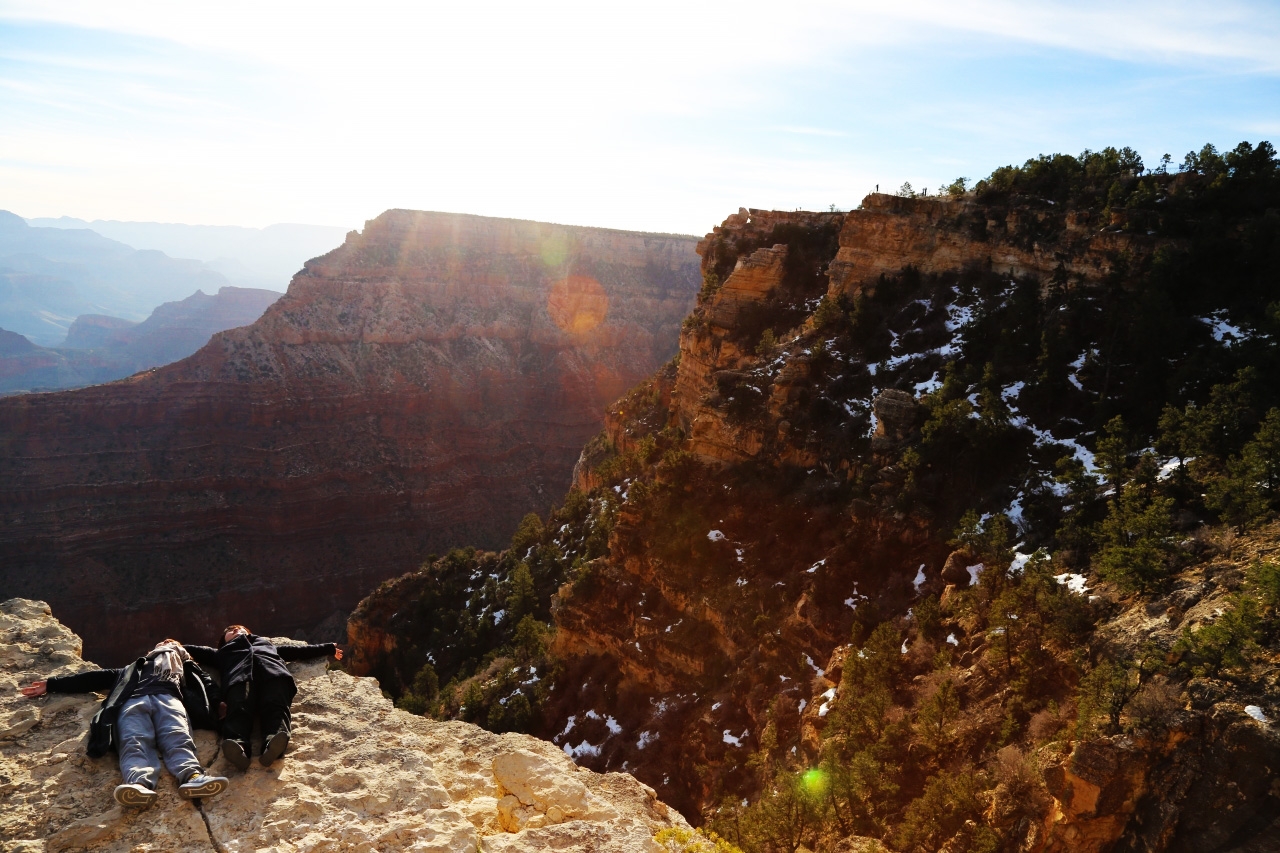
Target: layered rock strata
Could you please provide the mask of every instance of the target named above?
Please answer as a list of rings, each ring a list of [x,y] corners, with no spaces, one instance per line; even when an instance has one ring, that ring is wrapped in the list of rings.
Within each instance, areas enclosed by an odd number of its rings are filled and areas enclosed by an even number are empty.
[[[436,723],[395,710],[372,679],[355,679],[320,662],[292,665],[298,683],[291,750],[269,769],[253,764],[245,774],[227,768],[212,732],[196,732],[198,753],[207,767],[232,779],[228,792],[200,804],[180,799],[172,776],[162,772],[158,803],[144,813],[122,809],[111,800],[120,777],[114,754],[94,760],[84,754],[88,722],[102,698],[94,695],[52,695],[35,701],[21,696],[16,687],[47,675],[66,675],[92,667],[80,657],[80,639],[54,618],[43,602],[15,599],[0,604],[0,794],[0,835],[6,851],[41,853],[68,851],[266,851],[396,850],[413,851],[659,851],[652,836],[663,828],[687,825],[632,776],[615,773],[601,775],[577,767],[555,747],[524,735],[495,735],[464,723]]]
[[[253,326],[220,334],[192,358],[128,380],[73,392],[10,398],[0,406],[0,589],[50,601],[96,656],[109,662],[130,657],[138,633],[202,638],[231,620],[276,633],[310,632],[332,615],[330,635],[341,635],[341,616],[380,581],[415,567],[427,554],[463,544],[496,545],[532,510],[542,510],[565,491],[579,449],[599,428],[606,404],[674,354],[681,320],[692,304],[699,275],[693,239],[447,214],[391,210],[300,271],[285,295]]]

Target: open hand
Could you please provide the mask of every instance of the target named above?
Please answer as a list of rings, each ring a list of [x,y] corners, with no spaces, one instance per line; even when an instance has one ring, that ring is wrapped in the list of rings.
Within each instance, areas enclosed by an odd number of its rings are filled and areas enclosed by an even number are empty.
[[[341,648],[335,646],[333,657],[337,660],[342,660],[343,656],[343,652]]]
[[[32,698],[41,696],[47,694],[47,682],[44,680],[38,680],[33,682],[29,686],[20,688],[22,694]]]

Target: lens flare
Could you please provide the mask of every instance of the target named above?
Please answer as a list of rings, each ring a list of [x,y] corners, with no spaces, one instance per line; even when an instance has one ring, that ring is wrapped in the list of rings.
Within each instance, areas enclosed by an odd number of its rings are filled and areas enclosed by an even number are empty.
[[[554,233],[541,240],[539,252],[543,264],[551,270],[558,270],[563,267],[570,255],[570,241],[567,234]]]
[[[806,792],[811,795],[817,796],[825,793],[828,785],[827,773],[819,769],[815,768],[802,773],[801,782]]]
[[[549,315],[558,328],[570,335],[583,335],[589,333],[603,322],[608,312],[609,300],[604,288],[593,277],[582,275],[572,275],[553,283],[550,289],[547,306]]]

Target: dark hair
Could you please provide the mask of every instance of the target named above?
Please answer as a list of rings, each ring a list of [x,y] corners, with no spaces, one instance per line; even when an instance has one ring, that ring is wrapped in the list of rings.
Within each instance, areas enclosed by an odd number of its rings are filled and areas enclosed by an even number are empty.
[[[221,631],[218,638],[218,647],[221,648],[226,642],[225,638],[227,633],[241,628],[246,634],[251,633],[246,626],[237,624],[232,625],[228,626]]]

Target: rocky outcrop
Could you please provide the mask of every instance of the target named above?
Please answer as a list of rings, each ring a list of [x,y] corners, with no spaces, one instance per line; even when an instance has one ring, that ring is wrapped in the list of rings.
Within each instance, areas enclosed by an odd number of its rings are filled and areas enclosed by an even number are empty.
[[[275,291],[222,286],[214,296],[199,291],[184,300],[162,304],[142,323],[104,315],[81,315],[70,326],[65,343],[55,348],[41,348],[28,344],[28,350],[9,351],[0,347],[0,393],[55,390],[113,381],[143,370],[159,367],[189,356],[206,344],[214,333],[252,324],[281,294]]]
[[[605,405],[674,354],[679,325],[693,301],[697,274],[693,239],[459,215],[390,210],[297,274],[288,292],[253,326],[220,334],[192,358],[122,382],[73,392],[10,398],[0,405],[0,588],[51,602],[97,657],[113,661],[131,656],[134,632],[204,637],[231,620],[276,633],[310,632],[331,616],[329,635],[340,639],[343,615],[379,583],[454,545],[499,545],[527,511],[542,510],[565,491],[580,447],[599,430]]]
[[[909,265],[922,273],[944,272],[977,265],[1016,277],[1036,276],[1046,285],[1056,277],[1063,281],[1098,281],[1124,263],[1137,263],[1152,253],[1157,241],[1146,237],[1105,229],[1100,214],[1087,211],[1058,209],[1049,204],[1038,206],[987,207],[967,197],[907,198],[879,193],[866,196],[859,209],[845,216],[839,240],[840,249],[829,265],[831,294],[851,293],[887,274],[894,275]]]
[[[72,851],[298,851],[354,850],[457,851],[659,851],[652,835],[665,828],[687,824],[629,774],[600,775],[578,767],[555,747],[524,735],[496,735],[463,723],[436,723],[394,709],[372,679],[356,679],[321,662],[292,665],[300,689],[294,704],[294,738],[286,757],[268,770],[253,764],[245,774],[227,770],[212,732],[196,732],[198,752],[206,766],[231,778],[228,792],[197,805],[179,798],[172,777],[163,772],[157,805],[142,813],[122,810],[111,798],[120,778],[114,754],[95,760],[84,755],[87,725],[101,698],[91,695],[53,695],[33,701],[20,695],[17,686],[50,674],[68,674],[92,667],[80,658],[80,639],[53,618],[44,602],[15,599],[0,604],[0,796],[0,834],[7,850],[25,853]]]

